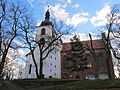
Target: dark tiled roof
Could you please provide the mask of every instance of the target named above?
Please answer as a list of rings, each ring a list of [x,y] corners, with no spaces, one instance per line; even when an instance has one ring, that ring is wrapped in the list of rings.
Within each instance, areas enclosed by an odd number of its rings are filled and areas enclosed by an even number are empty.
[[[52,22],[48,21],[42,21],[40,26],[52,25]]]
[[[105,47],[104,43],[102,39],[97,39],[92,41],[93,47],[94,49],[105,48]],[[63,46],[62,51],[67,51],[71,49],[71,44],[69,43],[63,43]],[[80,41],[84,44],[82,45],[87,48],[87,47],[91,48],[91,44],[90,40],[85,40],[87,41]]]

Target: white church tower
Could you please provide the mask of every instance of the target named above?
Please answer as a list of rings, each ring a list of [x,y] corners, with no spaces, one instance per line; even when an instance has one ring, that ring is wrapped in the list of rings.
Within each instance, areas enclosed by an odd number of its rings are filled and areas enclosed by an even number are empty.
[[[51,51],[45,60],[43,60],[43,70],[44,78],[61,78],[61,53],[62,45],[59,46],[61,47],[53,48],[55,49]],[[45,15],[45,21],[42,21],[39,27],[38,25],[37,28],[36,41],[38,42],[40,41],[51,42],[52,38],[54,38],[54,36],[56,33],[54,27],[54,26],[50,20],[50,14],[49,9],[48,9]],[[32,59],[31,55],[30,53],[26,55],[26,64],[23,75],[23,78],[36,78],[35,67],[35,66]],[[35,59],[38,66],[38,70],[40,67],[40,53],[39,48],[36,44],[36,47],[34,51]],[[58,43],[59,41],[59,45],[61,43],[60,39],[55,43]],[[47,45],[46,46],[47,48]]]
[[[50,18],[50,14],[49,9],[48,9],[45,15],[45,21],[42,21],[40,25],[41,26],[37,26],[37,32],[36,39],[39,40],[42,38],[47,39],[49,36],[50,38],[54,36],[55,31],[54,30],[54,26],[50,20],[49,22]]]

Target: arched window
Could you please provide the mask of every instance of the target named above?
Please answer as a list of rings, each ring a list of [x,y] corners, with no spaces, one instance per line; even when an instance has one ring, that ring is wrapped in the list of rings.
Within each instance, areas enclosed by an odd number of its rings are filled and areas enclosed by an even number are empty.
[[[41,31],[41,35],[45,35],[45,28],[42,28]]]
[[[105,59],[103,55],[99,55],[98,58],[99,63],[99,67],[105,67],[106,66],[106,62]]]

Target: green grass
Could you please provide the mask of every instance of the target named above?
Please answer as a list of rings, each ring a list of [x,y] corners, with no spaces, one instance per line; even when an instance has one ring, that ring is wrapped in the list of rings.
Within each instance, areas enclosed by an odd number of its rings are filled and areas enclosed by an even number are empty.
[[[48,90],[78,90],[82,89],[80,90],[87,89],[108,89],[115,88],[119,88],[118,90],[120,89],[120,79],[108,80],[79,80],[63,79],[25,79],[23,80],[14,80],[13,82],[20,86],[24,87],[25,88],[30,88],[41,87],[50,86]]]
[[[81,81],[71,83],[63,84],[65,85],[55,86],[51,87],[51,90],[55,90],[53,89],[58,90],[77,90],[82,89],[80,90],[87,89],[109,89],[116,88],[120,88],[120,80],[92,80],[94,81],[88,80],[79,80]]]
[[[13,82],[18,85],[25,88],[29,88],[40,87],[51,86],[63,84],[73,82],[79,81],[77,80],[63,79],[23,79],[21,80],[14,80]]]
[[[0,82],[0,87],[3,87],[4,85],[4,83]]]

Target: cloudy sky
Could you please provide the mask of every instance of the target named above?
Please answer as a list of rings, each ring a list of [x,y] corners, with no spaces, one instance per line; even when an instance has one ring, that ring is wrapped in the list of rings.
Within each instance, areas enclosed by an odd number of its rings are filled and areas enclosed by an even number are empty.
[[[50,6],[51,17],[53,17],[53,15],[56,19],[63,20],[67,25],[71,25],[75,28],[74,29],[73,33],[78,33],[80,34],[80,38],[82,38],[82,40],[90,39],[85,35],[88,35],[88,33],[92,33],[94,39],[96,39],[97,34],[100,32],[100,27],[102,27],[106,22],[106,16],[110,11],[110,5],[119,4],[120,4],[120,0],[23,0],[28,3],[30,7],[33,12],[33,15],[37,22],[38,23],[39,23],[44,20],[44,16],[48,5]],[[64,41],[66,42],[70,41],[69,40],[73,35],[71,36],[63,37]]]
[[[28,0],[28,4],[29,3],[32,10],[33,10],[34,16],[35,17],[37,22],[39,23],[40,21],[44,20],[44,14],[48,5],[50,6],[51,17],[53,16],[58,19],[65,21],[66,24],[74,26],[75,30],[74,32],[79,33],[83,33],[87,34],[91,32],[97,33],[99,32],[99,28],[105,24],[106,22],[106,18],[105,20],[106,15],[110,12],[110,6],[108,5],[120,4],[120,0]]]

